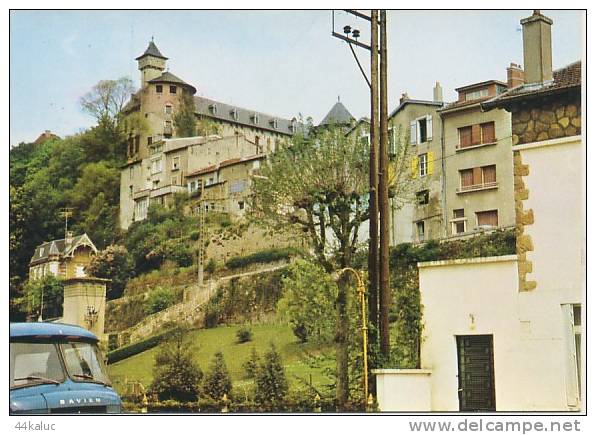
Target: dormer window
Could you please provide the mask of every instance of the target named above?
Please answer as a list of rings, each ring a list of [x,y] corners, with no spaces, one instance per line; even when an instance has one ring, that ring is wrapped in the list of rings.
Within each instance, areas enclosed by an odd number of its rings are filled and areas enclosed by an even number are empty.
[[[258,125],[259,123],[259,117],[258,113],[254,113],[251,117],[252,120],[255,125]]]
[[[156,85],[156,93],[160,93],[159,94],[163,92],[163,86],[161,85]]]
[[[489,96],[488,88],[483,88],[485,89],[482,89],[466,92],[465,96],[465,100],[468,101],[475,100]]]
[[[238,112],[237,108],[233,108],[230,112],[230,114],[234,120],[238,120]]]
[[[296,133],[297,129],[296,122],[295,120],[292,120],[290,127],[289,127],[291,132],[294,133]]]
[[[270,123],[274,129],[277,129],[278,127],[278,121],[275,117],[274,119],[270,120]]]
[[[209,109],[212,114],[215,115],[217,114],[217,105],[215,104],[211,104],[210,106],[209,104]]]
[[[172,85],[171,87],[170,85],[170,94],[176,94],[177,90],[177,87]]]

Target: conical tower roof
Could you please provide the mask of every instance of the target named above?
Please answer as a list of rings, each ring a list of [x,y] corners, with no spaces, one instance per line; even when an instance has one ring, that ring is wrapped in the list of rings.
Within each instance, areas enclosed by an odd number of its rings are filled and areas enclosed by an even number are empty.
[[[355,119],[341,102],[342,101],[338,101],[331,109],[324,118],[319,125],[340,124],[349,124]]]
[[[146,56],[150,56],[157,57],[165,60],[169,59],[163,55],[159,50],[152,39],[149,43],[148,47],[147,48],[143,54],[134,60],[138,60]]]

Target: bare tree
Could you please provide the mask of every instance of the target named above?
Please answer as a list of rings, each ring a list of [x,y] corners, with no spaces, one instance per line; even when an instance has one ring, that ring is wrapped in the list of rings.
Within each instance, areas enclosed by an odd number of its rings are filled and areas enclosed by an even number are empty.
[[[116,80],[103,80],[97,83],[90,91],[80,98],[80,105],[83,111],[95,117],[98,123],[109,122],[116,124],[120,114],[126,103],[134,90],[131,78],[126,77],[122,77]]]

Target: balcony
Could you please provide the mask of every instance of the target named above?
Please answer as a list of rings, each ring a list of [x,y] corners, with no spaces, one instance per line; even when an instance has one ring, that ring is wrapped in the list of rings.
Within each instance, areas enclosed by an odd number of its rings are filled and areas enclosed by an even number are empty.
[[[145,197],[149,196],[150,192],[150,189],[141,189],[143,190],[139,190],[133,193],[133,199],[136,200]]]
[[[465,186],[460,187],[456,189],[456,194],[461,194],[471,192],[486,190],[497,189],[498,187],[498,182],[489,182],[485,183]]]
[[[185,186],[173,185],[168,185],[160,187],[151,190],[150,195],[151,198],[172,194],[184,192],[187,192],[187,188]]]

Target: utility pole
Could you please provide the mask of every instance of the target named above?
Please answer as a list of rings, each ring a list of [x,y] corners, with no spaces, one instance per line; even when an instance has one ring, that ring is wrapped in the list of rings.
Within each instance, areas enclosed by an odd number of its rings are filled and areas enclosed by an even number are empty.
[[[380,10],[380,49],[381,53],[380,66],[380,133],[379,168],[380,172],[379,183],[379,203],[380,225],[379,276],[379,294],[380,318],[379,325],[381,354],[389,357],[390,349],[389,318],[389,308],[391,302],[389,276],[389,238],[390,234],[389,221],[390,217],[388,187],[388,121],[387,98],[387,43],[386,20],[386,10]]]
[[[379,79],[378,74],[379,63],[378,40],[378,11],[373,9],[371,13],[371,116],[370,139],[369,182],[370,187],[369,200],[369,249],[368,256],[369,290],[368,298],[370,314],[369,319],[378,329],[379,323],[378,309],[379,299],[379,228],[379,211],[378,194],[379,180],[378,176],[379,170],[378,160],[379,138]],[[371,336],[371,344],[377,342],[375,332]]]
[[[198,253],[197,263],[198,269],[198,275],[197,277],[199,286],[202,286],[204,282],[204,262],[205,252],[204,254],[205,246],[205,215],[205,206],[204,202],[199,202],[199,209],[198,218],[199,222]]]

